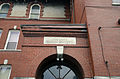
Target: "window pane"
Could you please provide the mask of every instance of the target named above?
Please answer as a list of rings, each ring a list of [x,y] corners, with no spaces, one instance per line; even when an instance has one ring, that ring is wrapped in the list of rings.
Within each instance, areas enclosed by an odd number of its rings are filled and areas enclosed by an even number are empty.
[[[16,49],[17,42],[8,42],[6,49]]]
[[[9,42],[17,42],[19,37],[19,31],[14,31],[10,33]]]
[[[0,68],[0,79],[9,79],[11,71],[11,66],[5,65],[1,65]]]
[[[43,74],[43,76],[44,74],[43,79],[78,79],[76,75],[73,71],[73,69],[72,71],[69,67],[61,65],[56,66],[58,65],[54,66],[53,66],[47,69]]]
[[[113,3],[120,3],[120,0],[113,0]]]
[[[40,9],[41,8],[37,5],[34,5],[32,8],[32,9],[31,13],[39,13]]]
[[[56,79],[48,70],[44,72],[44,76],[43,79]]]
[[[9,9],[9,5],[8,4],[4,4],[1,9],[1,11],[9,12],[8,11]]]
[[[1,38],[2,31],[1,29],[0,32],[0,36]]]
[[[31,19],[38,19],[40,14],[40,7],[38,5],[34,5],[32,8],[30,16]]]
[[[4,4],[1,8],[0,12],[0,16],[1,18],[5,18],[7,16],[9,8],[9,4]]]
[[[54,66],[48,69],[51,70],[51,73],[52,71],[57,78],[59,75],[59,71],[58,66]]]
[[[70,68],[63,66],[61,66],[62,70],[61,68],[61,74],[60,75],[62,79],[66,73],[70,70]]]
[[[7,14],[3,13],[0,13],[0,17],[4,18],[8,15]]]
[[[64,79],[77,79],[77,78],[73,71],[70,71],[65,77]]]
[[[33,14],[31,14],[30,18],[34,19],[38,19],[39,15]]]
[[[19,37],[19,31],[17,30],[10,30],[8,36],[6,44],[5,49],[16,49]]]

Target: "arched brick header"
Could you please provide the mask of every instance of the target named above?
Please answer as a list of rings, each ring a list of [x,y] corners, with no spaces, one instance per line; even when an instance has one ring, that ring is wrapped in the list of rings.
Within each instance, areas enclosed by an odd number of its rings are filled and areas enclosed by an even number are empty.
[[[41,62],[36,71],[36,73],[35,78],[38,79],[42,79],[42,76],[45,70],[50,67],[54,65],[56,64],[54,63],[60,63],[58,62],[62,63],[73,70],[78,77],[78,79],[84,79],[84,72],[82,67],[76,59],[68,55],[64,54],[64,61],[58,61],[56,60],[57,56],[55,53],[54,55],[52,55],[46,58]]]

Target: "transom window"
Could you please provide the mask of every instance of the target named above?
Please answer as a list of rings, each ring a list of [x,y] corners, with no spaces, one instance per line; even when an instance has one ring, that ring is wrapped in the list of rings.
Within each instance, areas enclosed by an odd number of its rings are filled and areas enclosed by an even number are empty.
[[[40,15],[40,5],[39,4],[35,4],[31,6],[30,17],[30,19],[39,19]]]
[[[0,65],[0,79],[9,79],[11,72],[11,65]]]
[[[5,18],[7,16],[8,12],[8,11],[10,7],[8,3],[4,3],[6,4],[2,4],[0,7],[0,18]]]
[[[112,0],[112,5],[117,5],[115,6],[119,5],[120,7],[120,0]]]
[[[75,71],[71,70],[72,69],[68,67],[63,65],[55,65],[51,67],[46,70],[43,74],[43,79],[78,79],[78,78],[74,72]]]
[[[18,30],[10,30],[8,35],[5,47],[5,49],[14,49],[14,51],[17,47],[19,37],[20,31]]]

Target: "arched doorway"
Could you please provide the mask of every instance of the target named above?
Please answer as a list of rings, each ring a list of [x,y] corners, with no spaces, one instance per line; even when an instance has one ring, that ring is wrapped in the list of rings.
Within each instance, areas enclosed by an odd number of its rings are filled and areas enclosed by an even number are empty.
[[[43,60],[41,64],[38,66],[36,73],[36,79],[84,79],[84,74],[83,70],[81,66],[77,61],[76,59],[68,55],[64,54],[64,61],[58,61],[56,60],[57,56],[58,55],[52,55]]]

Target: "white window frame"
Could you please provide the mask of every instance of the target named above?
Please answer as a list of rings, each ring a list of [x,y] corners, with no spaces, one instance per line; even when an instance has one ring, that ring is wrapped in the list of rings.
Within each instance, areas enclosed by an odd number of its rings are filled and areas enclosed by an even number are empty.
[[[2,31],[2,30],[0,30],[1,34],[0,33],[0,37],[1,39]]]
[[[2,6],[8,4],[10,7],[10,3],[4,3],[0,5],[0,11],[2,8]],[[1,16],[0,18],[2,18]],[[5,18],[4,16],[3,18]],[[9,11],[9,10],[8,9],[8,11]]]
[[[116,2],[113,0],[112,1],[112,5],[115,6],[120,6],[120,2]]]
[[[41,7],[39,4],[33,4],[30,9],[29,18],[30,19],[34,19],[32,18],[31,18],[32,8],[33,6],[38,5],[39,7],[39,13],[37,14],[39,14],[38,18],[34,18],[37,19],[41,18],[40,17],[40,13]]]
[[[0,65],[0,68],[2,66],[6,66],[7,68],[7,66],[11,67],[9,74],[7,79],[10,79],[11,72],[12,70],[12,66],[10,65]]]
[[[16,50],[17,48],[18,42],[19,42],[20,30],[9,30],[9,31],[6,42],[4,49],[5,50]],[[15,49],[6,49],[8,44],[11,33],[11,32],[15,32],[18,31],[19,33],[18,39]]]

